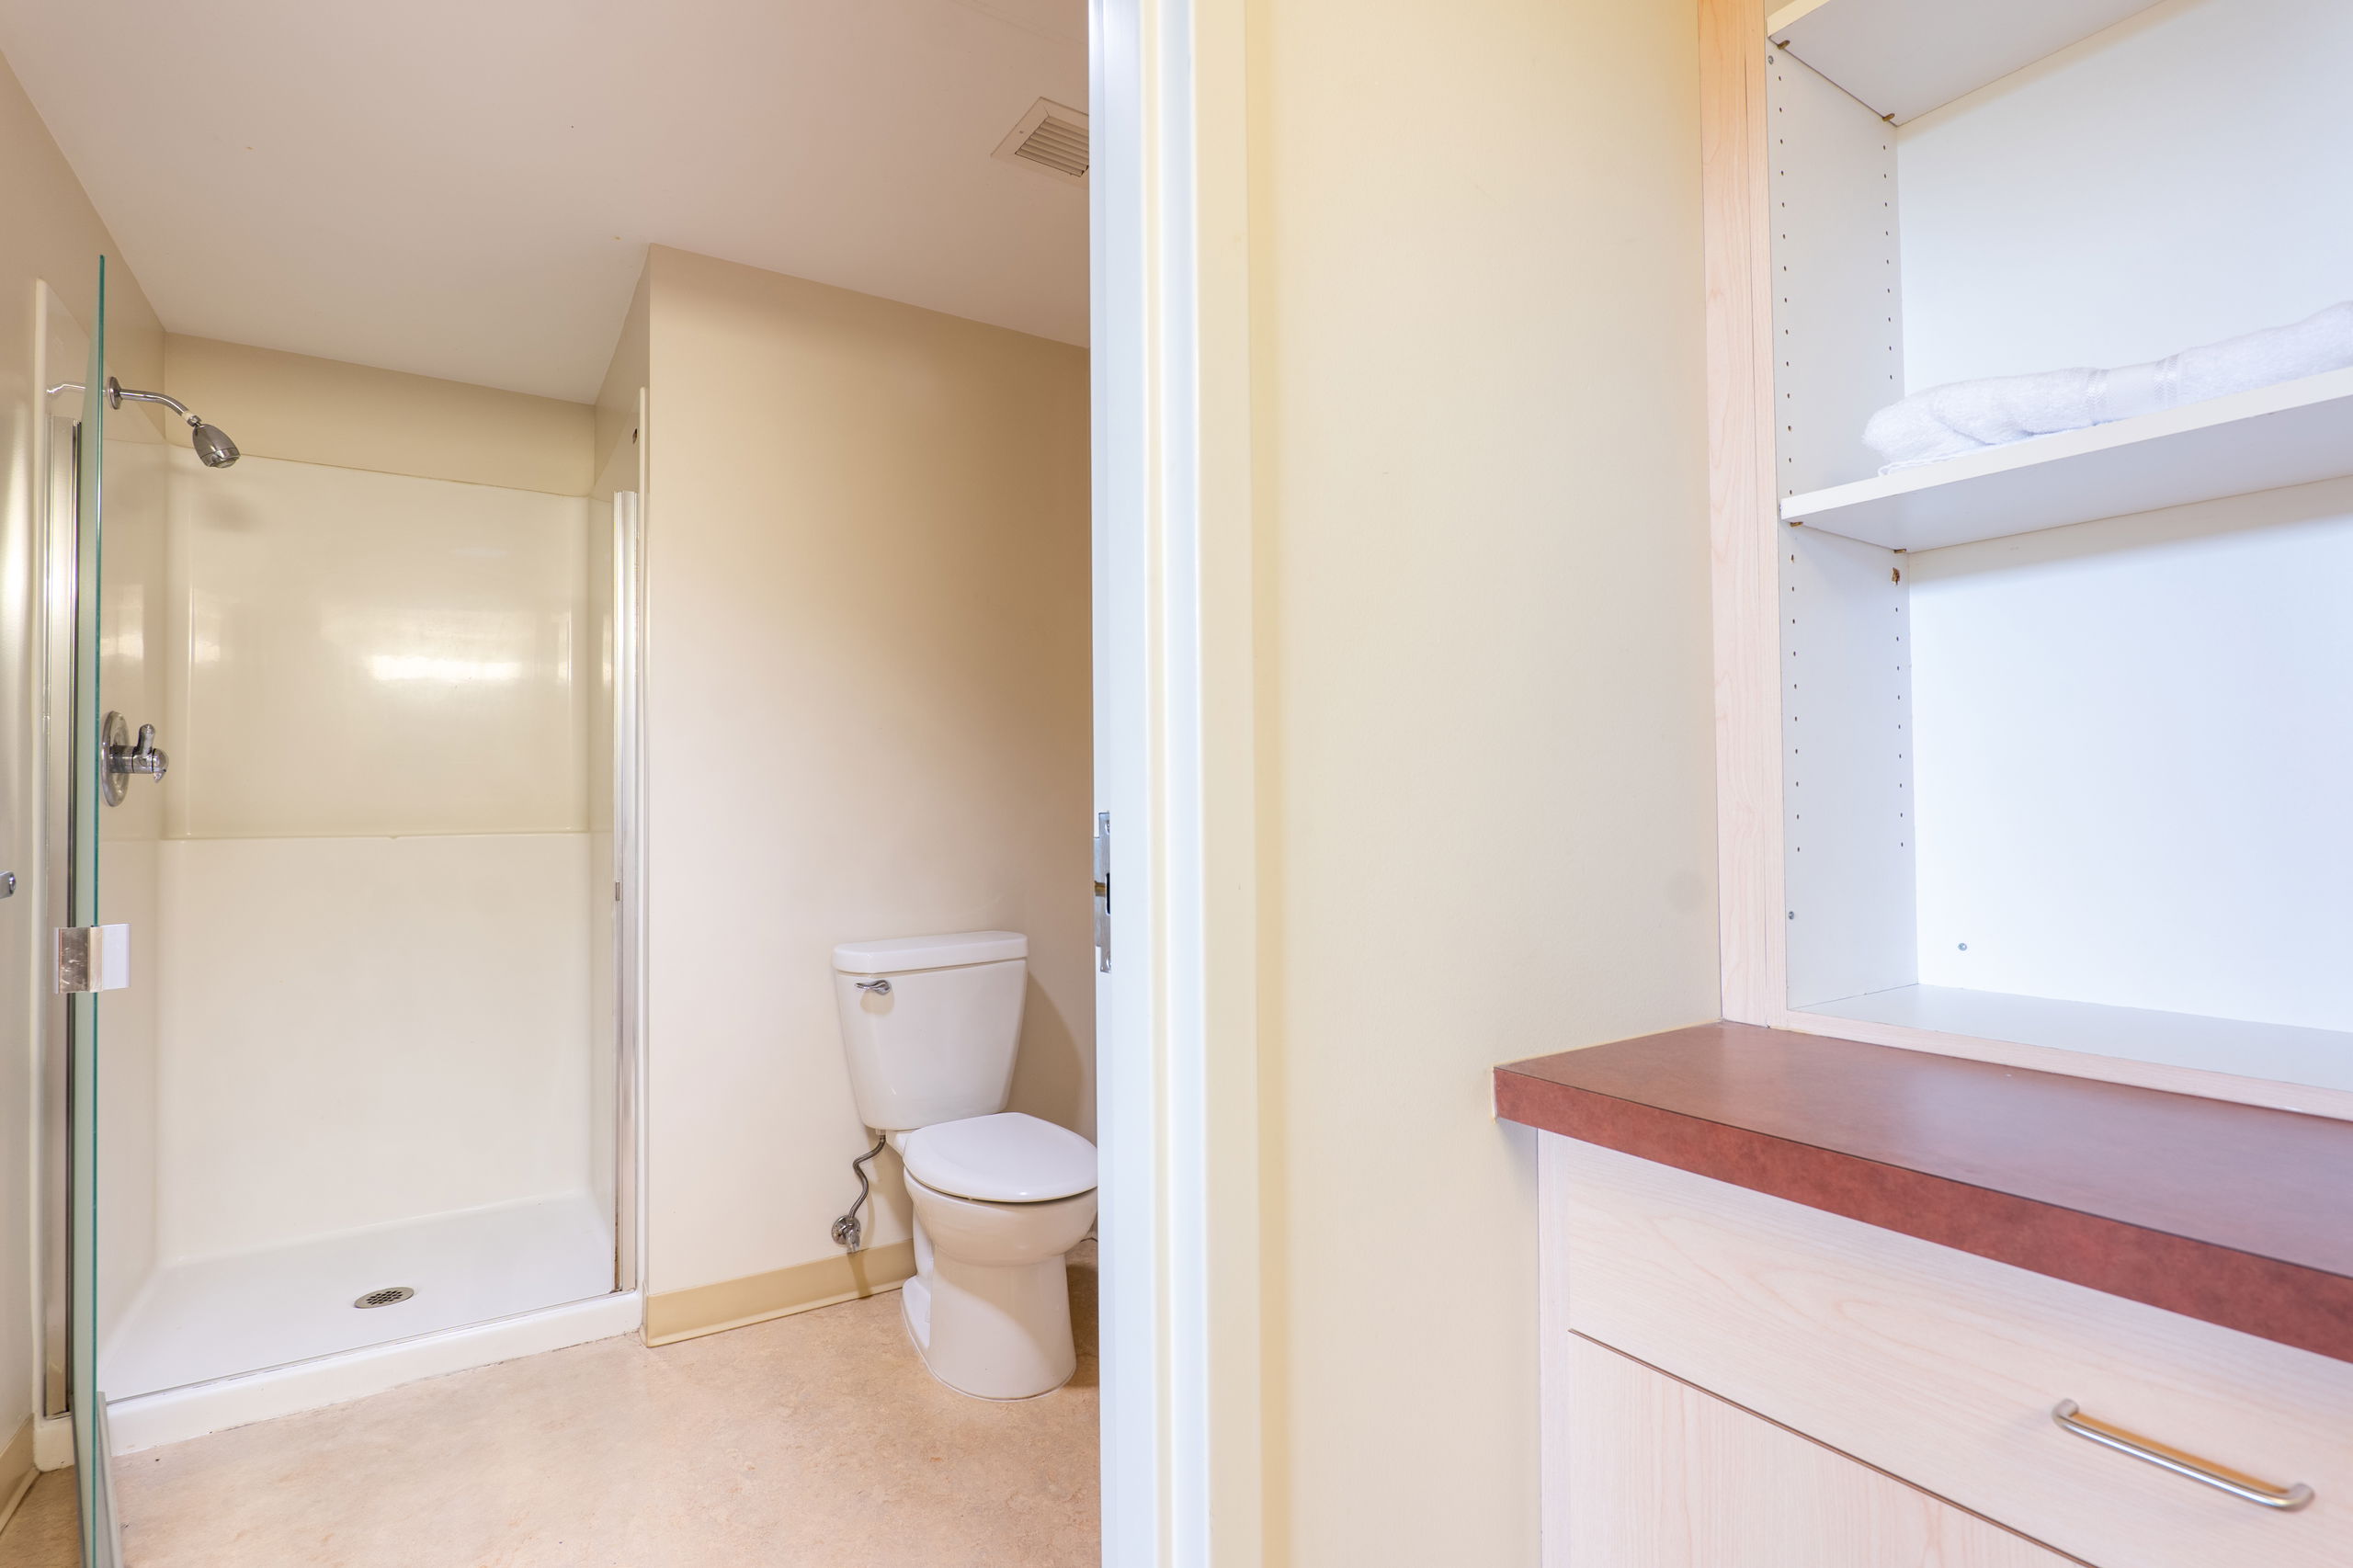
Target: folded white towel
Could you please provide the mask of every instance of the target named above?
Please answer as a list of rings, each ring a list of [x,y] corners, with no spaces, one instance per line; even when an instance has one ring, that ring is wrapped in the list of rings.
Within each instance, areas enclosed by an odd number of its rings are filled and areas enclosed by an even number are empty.
[[[1871,416],[1864,441],[1887,460],[1882,473],[2036,437],[2080,428],[2353,367],[2353,301],[2329,307],[2295,324],[2257,332],[2184,351],[2163,360],[2116,369],[2081,368],[1952,383],[1922,392]]]

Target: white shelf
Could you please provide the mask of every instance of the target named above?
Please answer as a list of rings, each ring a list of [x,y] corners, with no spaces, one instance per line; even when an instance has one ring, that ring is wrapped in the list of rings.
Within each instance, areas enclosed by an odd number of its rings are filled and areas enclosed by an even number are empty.
[[[1900,125],[2152,6],[2155,0],[1794,0],[1768,15],[1768,37],[1882,117]]]
[[[1867,1021],[2336,1089],[2353,1089],[2353,1033],[1940,986],[1911,985],[1798,1009],[1810,1017]]]
[[[2084,429],[2027,440],[1782,500],[1781,519],[1890,549],[1922,551],[2353,475],[2353,369]]]

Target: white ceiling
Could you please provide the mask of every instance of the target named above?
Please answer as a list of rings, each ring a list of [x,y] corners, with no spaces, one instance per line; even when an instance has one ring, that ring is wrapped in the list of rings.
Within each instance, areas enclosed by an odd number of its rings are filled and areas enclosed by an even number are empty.
[[[1086,0],[415,0],[391,6],[344,0],[0,0],[0,50],[5,51],[170,330],[585,402],[598,387],[648,244],[657,242],[1074,343],[1086,330],[1086,192],[989,156],[1038,97],[1086,107]]]

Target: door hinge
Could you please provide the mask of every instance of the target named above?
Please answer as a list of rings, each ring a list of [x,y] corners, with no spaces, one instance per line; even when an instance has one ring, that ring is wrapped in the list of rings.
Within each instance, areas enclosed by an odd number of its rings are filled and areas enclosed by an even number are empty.
[[[1093,883],[1094,911],[1094,941],[1097,953],[1099,971],[1108,972],[1111,968],[1111,915],[1110,816],[1108,812],[1099,812],[1097,819],[1097,832],[1094,840]]]
[[[59,993],[80,994],[125,988],[129,984],[130,926],[117,924],[93,926],[55,928],[55,988]]]

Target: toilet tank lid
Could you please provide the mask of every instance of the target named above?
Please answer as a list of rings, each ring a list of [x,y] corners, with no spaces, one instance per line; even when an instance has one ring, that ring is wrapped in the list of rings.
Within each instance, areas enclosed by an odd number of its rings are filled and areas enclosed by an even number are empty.
[[[1086,1138],[1059,1126],[1021,1113],[1006,1112],[931,1125],[908,1133],[901,1149],[907,1174],[937,1191],[965,1199],[1010,1203],[1051,1201],[1088,1191],[1097,1186],[1097,1151]]]
[[[1024,959],[1028,951],[1025,934],[995,930],[869,940],[840,944],[833,951],[834,967],[844,973],[881,974]]]

